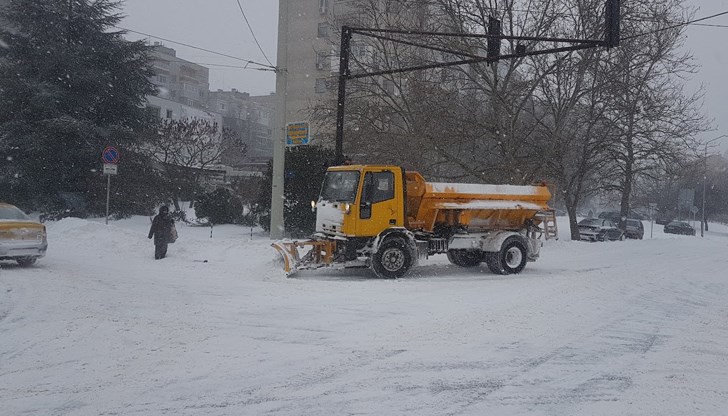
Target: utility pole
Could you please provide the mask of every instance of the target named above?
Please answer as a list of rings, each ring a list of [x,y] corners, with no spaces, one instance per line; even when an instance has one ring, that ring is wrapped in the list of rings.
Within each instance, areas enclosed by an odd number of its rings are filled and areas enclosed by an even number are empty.
[[[346,87],[346,81],[350,74],[349,66],[350,44],[352,36],[352,32],[350,27],[345,25],[342,28],[340,51],[340,62],[339,67],[338,90],[336,129],[336,141],[335,145],[336,159],[336,164],[340,165],[344,163],[343,150],[343,141],[345,109]]]
[[[704,232],[707,228],[705,213],[706,195],[707,169],[707,152],[708,144],[712,143],[712,142],[727,136],[725,134],[705,142],[704,146],[704,170],[703,181],[702,202],[702,206],[701,233],[701,237],[704,237]]]
[[[273,129],[273,168],[270,225],[270,239],[280,239],[285,236],[284,213],[284,184],[285,162],[285,128],[287,111],[286,104],[287,85],[288,25],[289,16],[288,12],[290,0],[279,0],[279,14],[276,69],[276,111]]]

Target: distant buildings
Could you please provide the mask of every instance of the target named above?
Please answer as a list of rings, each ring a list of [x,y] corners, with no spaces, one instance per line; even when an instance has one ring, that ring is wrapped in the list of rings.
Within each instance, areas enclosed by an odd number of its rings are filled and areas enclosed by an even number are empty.
[[[247,93],[233,89],[229,91],[218,90],[213,92],[209,92],[209,68],[177,57],[174,49],[155,43],[152,49],[151,57],[154,74],[151,79],[158,91],[157,95],[147,97],[146,107],[161,119],[179,120],[196,118],[210,121],[225,129],[232,131],[242,140],[243,146],[226,147],[219,163],[206,166],[199,178],[199,184],[209,190],[222,186],[245,187],[260,180],[267,168],[267,163],[272,157],[272,131],[271,127],[274,101],[265,99],[258,101]]]
[[[244,140],[247,147],[246,155],[249,160],[254,161],[269,160],[272,154],[271,127],[273,114],[272,103],[255,102],[255,98],[244,92],[239,92],[236,88],[230,91],[218,90],[209,94],[209,109],[222,115],[223,126],[237,132]],[[229,164],[235,164],[231,160]]]
[[[216,123],[223,128],[236,132],[245,144],[245,150],[231,151],[224,155],[222,164],[233,167],[243,167],[251,163],[264,163],[272,158],[271,126],[273,109],[273,100],[257,102],[247,93],[233,89],[229,91],[218,90],[214,92],[209,92],[209,68],[177,57],[175,50],[157,42],[153,45],[151,57],[155,75],[150,79],[158,88],[157,96],[147,96],[147,107],[160,118],[177,120],[189,118],[205,119]]]
[[[159,89],[159,97],[177,102],[195,108],[206,109],[209,92],[209,68],[178,58],[174,49],[163,46],[159,42],[155,42],[152,51],[152,58],[155,75],[151,80]]]

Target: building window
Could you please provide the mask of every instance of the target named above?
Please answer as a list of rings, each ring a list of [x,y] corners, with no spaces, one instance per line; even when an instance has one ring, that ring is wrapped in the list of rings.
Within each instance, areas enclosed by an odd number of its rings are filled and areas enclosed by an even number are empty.
[[[319,0],[319,10],[321,14],[326,14],[328,10],[328,0]]]
[[[321,38],[328,38],[329,36],[329,24],[327,23],[319,23],[318,26],[318,37]]]
[[[325,93],[327,89],[326,80],[325,78],[318,78],[320,79],[316,79],[315,90],[316,93]]]
[[[330,69],[328,68],[330,67],[329,60],[329,56],[327,53],[323,52],[318,52],[316,56],[316,68],[320,70]]]
[[[173,115],[173,111],[171,110],[166,110],[166,117],[167,119],[171,119]]]
[[[224,103],[220,103],[219,106],[220,110],[223,111],[227,108],[224,107],[226,107]]]
[[[161,108],[157,106],[149,105],[147,105],[147,111],[155,117],[158,118],[161,116]]]
[[[158,75],[158,81],[161,83],[167,83],[167,79],[166,76],[160,75]]]

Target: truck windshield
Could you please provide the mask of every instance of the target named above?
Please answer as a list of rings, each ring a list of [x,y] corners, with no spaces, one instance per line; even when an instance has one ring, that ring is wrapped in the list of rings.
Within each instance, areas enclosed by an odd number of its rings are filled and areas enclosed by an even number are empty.
[[[320,199],[328,201],[351,202],[355,201],[358,185],[360,175],[358,171],[332,171],[326,173],[321,193]]]

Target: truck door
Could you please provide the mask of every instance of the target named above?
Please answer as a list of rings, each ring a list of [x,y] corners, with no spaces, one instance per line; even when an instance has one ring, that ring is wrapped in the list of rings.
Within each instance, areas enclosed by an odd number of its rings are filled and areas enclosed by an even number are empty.
[[[403,213],[402,192],[396,192],[395,186],[401,187],[401,180],[397,181],[394,172],[389,170],[371,171],[365,173],[362,185],[362,192],[359,207],[359,217],[357,225],[357,236],[375,236],[387,228],[398,226],[403,226]]]

